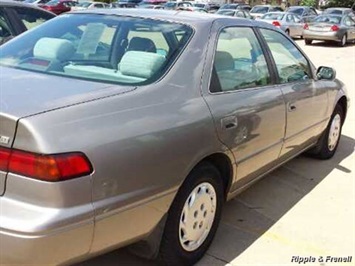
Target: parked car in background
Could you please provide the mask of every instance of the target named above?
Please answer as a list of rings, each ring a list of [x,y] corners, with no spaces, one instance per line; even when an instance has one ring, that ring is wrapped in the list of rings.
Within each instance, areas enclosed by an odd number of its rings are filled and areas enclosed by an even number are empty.
[[[316,18],[318,15],[316,10],[314,9],[316,8],[305,6],[291,6],[286,10],[287,12],[295,14],[301,17],[305,22],[309,22]]]
[[[197,2],[198,3],[193,3],[193,5],[194,7],[201,8],[205,10],[209,13],[213,13],[217,12],[220,7],[218,4],[211,3],[207,3]]]
[[[238,10],[222,9],[217,11],[216,14],[220,15],[236,17],[249,19],[253,19],[253,18],[249,13],[248,11],[244,10]]]
[[[73,12],[56,18],[0,47],[1,97],[0,126],[0,235],[2,263],[6,265],[46,265],[71,263],[127,245],[142,241],[132,248],[148,257],[159,257],[163,264],[192,265],[202,257],[211,244],[220,220],[224,202],[231,199],[267,173],[305,151],[321,159],[330,159],[336,153],[349,102],[344,84],[335,77],[335,70],[329,67],[316,68],[301,49],[285,34],[270,24],[255,21],[187,12],[133,9],[96,9],[85,12]]]
[[[305,24],[300,17],[292,13],[282,12],[271,12],[262,16],[259,20],[269,23],[279,28],[285,32],[288,35],[292,37],[303,37],[303,32],[304,24]]]
[[[234,3],[236,4],[231,3],[233,4],[225,4],[220,7],[219,10],[228,9],[238,9],[250,11],[251,9],[252,8],[248,5],[246,4],[242,4]]]
[[[141,0],[119,0],[118,3],[119,7],[124,8],[130,8],[135,7],[143,1]]]
[[[144,1],[140,2],[140,4],[144,4],[155,5],[163,5],[168,1],[166,0],[142,0]]]
[[[38,5],[44,9],[54,13],[57,15],[59,15],[63,13],[71,11],[71,8],[77,5],[78,3],[74,1],[68,0],[51,0],[51,1],[43,5]]]
[[[7,0],[0,0],[0,45],[1,45],[16,36],[45,22],[55,17],[55,14],[46,11],[33,5],[25,4],[24,3]]]
[[[304,35],[305,43],[308,45],[312,44],[313,40],[330,41],[337,42],[340,46],[344,46],[351,41],[355,41],[355,20],[353,16],[347,15],[343,16],[333,15],[323,15],[318,17],[313,21],[309,23],[304,25]]]
[[[354,11],[350,8],[342,8],[335,7],[331,8],[327,8],[323,13],[324,15],[328,14],[337,15],[342,15],[340,16],[346,15],[355,16],[355,15]]]
[[[72,11],[81,10],[97,8],[109,8],[109,5],[105,3],[101,2],[81,2],[71,8]]]
[[[250,11],[251,16],[255,19],[257,19],[261,17],[265,14],[269,12],[283,12],[283,10],[282,8],[278,6],[266,5],[255,5]]]
[[[183,1],[179,2],[175,1],[169,1],[163,5],[163,9],[166,10],[178,10],[191,9],[192,11],[193,6],[191,2]]]
[[[157,5],[142,3],[140,3],[137,7],[137,8],[150,9],[163,9],[163,5]]]
[[[24,0],[26,1],[21,1],[24,3],[36,5],[42,5],[47,3],[51,0]]]

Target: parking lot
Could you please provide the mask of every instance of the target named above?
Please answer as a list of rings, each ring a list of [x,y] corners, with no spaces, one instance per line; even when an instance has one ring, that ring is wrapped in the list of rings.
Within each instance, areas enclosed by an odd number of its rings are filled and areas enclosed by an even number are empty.
[[[355,257],[355,157],[354,153],[355,139],[355,117],[353,100],[343,129],[342,137],[338,151],[332,160],[326,161],[321,161],[302,156],[295,158],[282,167],[268,175],[252,187],[225,205],[223,216],[217,235],[207,254],[198,265],[292,265],[302,264],[306,258],[309,262],[305,265],[354,265]],[[303,40],[296,40],[316,66],[326,65],[336,69],[338,78],[346,84],[351,98],[355,99],[355,45],[349,45],[344,48],[317,43],[311,46],[305,46]],[[79,264],[83,266],[106,265],[155,265],[156,263],[143,260],[132,255],[124,248]],[[340,257],[352,256],[352,261],[340,263]]]

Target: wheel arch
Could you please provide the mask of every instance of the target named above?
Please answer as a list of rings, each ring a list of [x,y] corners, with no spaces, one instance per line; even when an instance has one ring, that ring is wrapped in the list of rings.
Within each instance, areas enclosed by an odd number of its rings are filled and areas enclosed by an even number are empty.
[[[215,166],[220,173],[221,175],[224,187],[224,194],[225,200],[226,200],[228,192],[229,191],[232,184],[234,174],[234,170],[233,165],[230,159],[226,154],[222,153],[215,153],[210,155],[209,155],[202,159],[194,168],[201,164],[206,162],[211,164]]]
[[[337,105],[341,106],[344,113],[344,115],[342,123],[342,125],[345,121],[348,109],[348,104],[346,96],[343,95],[337,102],[336,105]]]

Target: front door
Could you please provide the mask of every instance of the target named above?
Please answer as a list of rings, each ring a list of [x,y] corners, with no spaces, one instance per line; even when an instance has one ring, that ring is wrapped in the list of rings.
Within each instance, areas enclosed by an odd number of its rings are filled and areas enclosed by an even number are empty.
[[[279,88],[281,89],[285,99],[287,112],[287,122],[285,138],[285,142],[281,156],[289,153],[294,154],[311,144],[316,138],[325,128],[329,119],[328,114],[328,91],[322,81],[317,81],[314,76],[311,66],[308,60],[298,48],[287,38],[282,34],[276,31],[269,29],[260,29],[261,32],[271,52],[275,64],[278,77]]]

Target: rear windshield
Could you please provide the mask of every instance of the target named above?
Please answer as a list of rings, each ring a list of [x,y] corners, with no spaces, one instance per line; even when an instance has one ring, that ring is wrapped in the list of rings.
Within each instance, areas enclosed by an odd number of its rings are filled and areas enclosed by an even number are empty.
[[[289,13],[297,14],[296,15],[302,16],[304,9],[302,8],[292,8],[292,7],[287,10]]]
[[[325,23],[330,24],[340,24],[341,20],[342,17],[340,16],[329,15],[325,16],[320,16],[314,19],[313,22]]]
[[[263,15],[261,19],[268,20],[282,20],[284,16],[284,14],[278,13],[268,13],[264,15]]]
[[[251,9],[250,13],[258,13],[263,14],[267,13],[269,9],[268,7],[260,6],[255,6]]]
[[[149,19],[135,18],[89,14],[68,14],[62,15],[23,35],[0,47],[0,65],[6,66],[49,74],[96,81],[114,83],[125,85],[150,83],[160,78],[170,66],[186,45],[193,32],[191,28],[185,25]]]

